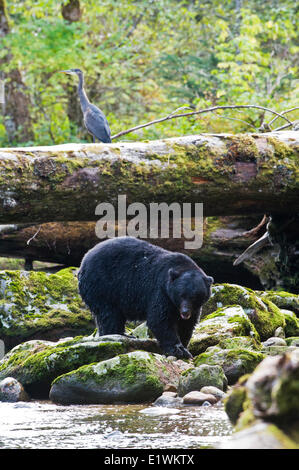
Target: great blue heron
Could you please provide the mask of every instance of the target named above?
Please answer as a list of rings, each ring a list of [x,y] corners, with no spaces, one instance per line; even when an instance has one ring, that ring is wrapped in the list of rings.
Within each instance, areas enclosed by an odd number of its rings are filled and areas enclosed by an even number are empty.
[[[83,114],[84,123],[88,131],[93,137],[93,142],[95,142],[95,138],[104,143],[111,143],[111,132],[106,118],[103,112],[99,108],[94,105],[90,103],[84,89],[84,76],[82,71],[77,68],[66,70],[59,72],[71,75],[77,75],[79,79],[78,89],[78,93]]]

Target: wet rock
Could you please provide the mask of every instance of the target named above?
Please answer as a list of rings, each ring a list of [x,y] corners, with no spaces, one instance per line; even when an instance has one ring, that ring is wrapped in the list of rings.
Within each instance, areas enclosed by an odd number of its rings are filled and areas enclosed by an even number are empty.
[[[284,340],[285,336],[285,332],[283,328],[281,327],[279,327],[275,330],[274,335],[276,337],[283,338]],[[282,313],[285,313],[283,312],[285,311],[281,310]]]
[[[76,272],[75,268],[66,268],[54,274],[34,271],[0,271],[0,339],[4,341],[6,350],[10,349],[20,343],[35,338],[55,341],[64,336],[72,336],[92,332],[96,327],[89,311],[83,303],[78,291]]]
[[[202,405],[206,402],[213,404],[217,403],[218,400],[214,395],[203,393],[199,391],[193,391],[191,392],[190,392],[184,396],[183,397],[183,402],[184,404],[193,405],[197,405],[201,406]]]
[[[178,389],[178,394],[181,396],[185,395],[192,391],[199,391],[202,387],[207,386],[213,386],[219,388],[217,389],[225,390],[227,386],[227,379],[225,375],[221,366],[217,365],[209,365],[203,364],[198,367],[190,369],[182,373],[179,380]]]
[[[246,375],[241,377],[238,381],[229,391],[226,397],[224,402],[225,410],[232,424],[236,424],[241,414],[244,410],[244,405],[247,399],[246,381],[250,375]]]
[[[290,338],[286,338],[286,342],[288,346],[299,347],[299,337],[288,337]]]
[[[290,346],[284,345],[286,346],[273,345],[269,345],[271,346],[264,346],[262,350],[262,353],[268,356],[275,356],[284,354],[289,352],[289,353],[296,349],[296,347],[294,346]]]
[[[133,403],[140,403],[154,400],[162,394],[165,385],[170,382],[174,383],[179,381],[180,370],[175,364],[168,361],[164,357],[157,354],[151,354],[144,351],[137,351],[126,354],[122,354],[109,360],[87,365],[55,379],[50,390],[50,399],[57,403],[63,404],[114,403],[118,402]]]
[[[299,449],[295,442],[285,435],[278,427],[271,423],[261,422],[257,422],[257,423],[239,432],[233,434],[231,438],[219,446],[222,449]]]
[[[276,305],[281,309],[284,309],[292,311],[296,314],[299,314],[299,295],[294,294],[283,291],[258,291],[257,294],[263,299],[267,299]]]
[[[47,398],[49,393],[51,382],[57,377],[87,364],[108,359],[135,349],[140,349],[159,350],[156,340],[141,340],[120,335],[109,335],[111,336],[94,337],[94,336],[73,338],[73,340],[53,343],[38,341],[30,341],[17,346],[6,355],[0,363],[0,379],[10,376],[15,378],[21,382],[32,398]]]
[[[229,340],[235,337],[248,337],[255,340],[258,344],[259,337],[258,333],[241,306],[233,306],[229,307],[220,308],[208,315],[196,325],[193,335],[189,344],[189,350],[194,356],[203,352],[209,347],[216,345],[221,341]]]
[[[266,341],[262,343],[263,347],[263,350],[265,347],[272,346],[287,346],[287,345],[286,341],[282,338],[278,337],[271,337],[266,340]]]
[[[177,396],[177,393],[173,392],[164,392],[161,396],[156,399],[153,404],[155,406],[164,407],[174,407],[179,406],[183,403],[183,399],[182,398]]]
[[[203,315],[208,315],[220,308],[227,306],[238,305],[242,307],[244,311],[255,327],[262,340],[265,340],[269,337],[274,335],[275,330],[279,327],[285,327],[285,321],[284,316],[278,307],[266,297],[261,298],[257,293],[249,289],[233,284],[220,284],[212,286],[212,293],[211,297],[203,307]],[[244,334],[239,334],[240,336],[244,336]]]
[[[229,386],[235,383],[243,375],[252,372],[255,368],[265,357],[263,353],[240,349],[228,349],[224,350],[216,346],[208,348],[204,353],[197,356],[194,360],[195,366],[197,367],[203,364],[214,365],[218,365],[222,367],[225,375],[227,378]]]
[[[205,386],[200,389],[200,392],[204,393],[210,395],[208,394],[214,395],[217,399],[218,400],[224,400],[227,396],[227,395],[224,391],[219,389],[219,388],[212,386]]]
[[[284,315],[286,323],[284,330],[285,334],[286,337],[293,336],[298,336],[299,334],[299,319],[294,312],[285,309],[281,309],[281,311]]]
[[[0,381],[0,401],[5,402],[29,401],[29,397],[25,391],[21,383],[20,383],[15,379],[11,377],[8,377]]]
[[[248,397],[252,404],[254,417],[270,420],[269,419],[273,420],[277,423],[291,422],[299,417],[299,402],[298,398],[299,382],[299,352],[297,349],[289,353],[274,357],[268,357],[260,364],[249,378],[246,385]]]

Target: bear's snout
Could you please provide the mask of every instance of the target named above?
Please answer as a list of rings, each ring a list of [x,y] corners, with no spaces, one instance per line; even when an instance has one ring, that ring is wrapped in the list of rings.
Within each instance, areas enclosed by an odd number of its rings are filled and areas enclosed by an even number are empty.
[[[186,320],[190,318],[192,314],[192,311],[188,302],[184,301],[181,303],[180,314],[181,318]]]

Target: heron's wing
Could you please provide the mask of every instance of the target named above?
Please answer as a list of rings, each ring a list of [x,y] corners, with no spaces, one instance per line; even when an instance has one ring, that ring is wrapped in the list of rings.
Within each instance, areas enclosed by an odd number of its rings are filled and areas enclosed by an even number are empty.
[[[89,132],[102,142],[107,143],[111,143],[111,132],[106,118],[102,111],[94,105],[90,105],[84,114],[84,122]]]

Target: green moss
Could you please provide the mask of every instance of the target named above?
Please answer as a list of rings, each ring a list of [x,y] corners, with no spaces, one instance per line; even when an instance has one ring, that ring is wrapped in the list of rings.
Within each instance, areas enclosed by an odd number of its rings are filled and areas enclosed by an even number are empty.
[[[246,388],[244,387],[236,386],[229,394],[224,400],[224,404],[225,410],[230,420],[234,424],[236,424],[238,420],[240,415],[244,410],[244,403],[247,397]]]
[[[203,353],[197,356],[194,360],[194,364],[198,366],[202,364],[219,365],[223,368],[224,372],[227,377],[229,384],[233,384],[243,375],[252,372],[255,368],[265,357],[262,353],[241,348],[237,349],[221,349],[216,346],[209,348]]]
[[[0,271],[0,337],[4,339],[11,336],[19,337],[21,342],[35,333],[57,328],[84,329],[87,333],[92,331],[93,322],[90,313],[83,303],[78,291],[77,279],[75,275],[75,268],[66,268],[54,274],[48,274],[44,272],[26,271]]]
[[[73,371],[58,377],[53,381],[52,386],[56,384],[77,383],[92,384],[102,391],[106,394],[108,390],[119,390],[120,393],[127,392],[128,396],[132,394],[131,401],[139,401],[138,397],[134,398],[134,394],[137,390],[144,396],[159,396],[163,391],[163,383],[161,380],[161,365],[157,355],[141,351],[137,351],[127,354],[121,354],[109,360],[99,362],[83,366]]]
[[[268,299],[261,299],[253,290],[232,284],[219,284],[212,287],[212,295],[208,302],[203,306],[203,314],[206,315],[217,310],[220,307],[236,304],[242,306],[242,307],[259,334],[262,340],[264,340],[273,335],[276,329],[280,326],[285,327],[285,320],[284,315],[280,312],[279,308]]]

